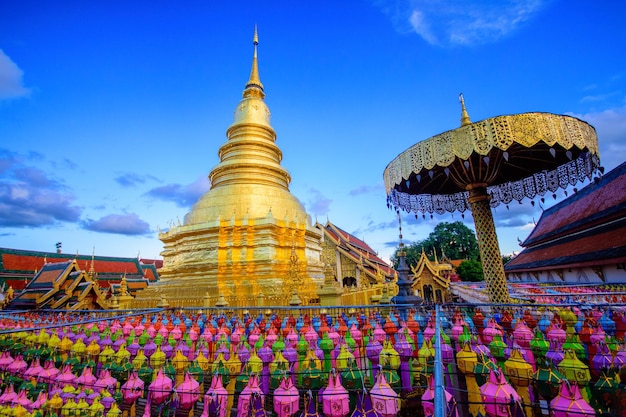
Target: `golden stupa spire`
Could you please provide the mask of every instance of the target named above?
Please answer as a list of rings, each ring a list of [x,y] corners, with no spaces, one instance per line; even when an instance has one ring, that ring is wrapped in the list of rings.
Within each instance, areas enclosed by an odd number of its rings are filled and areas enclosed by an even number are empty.
[[[244,97],[247,97],[253,94],[260,94],[261,98],[264,98],[263,84],[261,83],[258,68],[258,59],[257,55],[258,37],[257,26],[255,25],[253,38],[254,52],[253,57],[252,66],[249,79],[245,87],[244,93]]]
[[[464,100],[463,93],[459,93],[459,103],[460,101],[462,107],[461,126],[465,126],[471,124],[471,121],[468,112],[467,112]]]

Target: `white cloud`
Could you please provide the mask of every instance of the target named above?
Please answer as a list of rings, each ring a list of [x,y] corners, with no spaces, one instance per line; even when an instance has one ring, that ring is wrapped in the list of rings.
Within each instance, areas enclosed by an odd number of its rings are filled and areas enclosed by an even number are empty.
[[[626,160],[626,106],[623,106],[598,112],[592,112],[585,114],[571,114],[574,116],[590,124],[596,128],[600,150],[600,156],[602,165],[609,171]]]
[[[469,3],[450,0],[399,0],[390,6],[388,1],[377,1],[376,3],[385,12],[400,31],[413,31],[430,44],[441,46],[449,46],[458,45],[467,46],[494,42],[514,31],[537,14],[545,6],[546,0],[502,0],[495,2],[491,0],[480,0]]]
[[[7,99],[16,98],[28,95],[30,93],[30,89],[24,87],[22,78],[23,72],[4,52],[1,48],[0,50],[0,99]]]
[[[409,21],[414,31],[430,44],[437,44],[438,41],[431,31],[430,25],[426,20],[423,12],[419,10],[413,10],[409,19]]]
[[[312,188],[309,191],[312,196],[309,200],[307,206],[308,209],[313,215],[318,216],[327,215],[330,209],[330,204],[332,203],[332,199],[328,198],[322,194],[319,190]]]
[[[143,220],[135,213],[127,213],[123,214],[110,214],[103,217],[98,220],[89,219],[82,224],[84,229],[98,232],[128,235],[145,235],[151,233],[149,224]]]

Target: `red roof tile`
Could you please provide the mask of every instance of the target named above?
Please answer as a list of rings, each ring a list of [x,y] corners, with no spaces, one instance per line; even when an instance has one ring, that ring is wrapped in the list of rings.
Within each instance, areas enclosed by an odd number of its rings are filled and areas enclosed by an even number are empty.
[[[592,183],[573,195],[552,207],[544,211],[537,225],[523,244],[526,247],[533,244],[587,228],[611,218],[618,217],[620,213],[626,212],[626,169],[625,162],[600,179],[597,183]]]
[[[542,269],[601,265],[609,263],[622,262],[626,261],[626,162],[579,192],[544,212],[538,224],[524,244],[525,249],[505,266],[505,272],[516,272]]]

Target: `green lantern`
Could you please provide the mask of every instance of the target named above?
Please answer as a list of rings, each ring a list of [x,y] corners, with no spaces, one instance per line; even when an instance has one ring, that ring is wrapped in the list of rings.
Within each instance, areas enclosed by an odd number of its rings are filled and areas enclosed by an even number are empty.
[[[534,336],[530,343],[530,347],[535,357],[538,361],[544,359],[548,350],[549,350],[550,344],[545,338],[543,333],[537,326],[534,332]]]
[[[322,378],[322,374],[320,369],[316,365],[314,360],[310,359],[307,367],[303,374],[302,382],[302,386],[307,389],[315,390],[319,390],[323,385]]]
[[[572,350],[575,352],[577,358],[582,360],[586,359],[586,350],[580,342],[579,336],[574,334],[567,336],[566,341],[562,344],[563,351]]]
[[[483,354],[476,355],[478,360],[474,366],[474,372],[477,384],[480,386],[484,385],[488,381],[490,371],[493,370],[495,371],[499,369],[497,365],[488,357]]]
[[[147,387],[152,381],[153,371],[153,369],[149,367],[147,363],[145,363],[137,369],[138,375],[138,376],[144,383]]]
[[[489,348],[493,356],[499,363],[503,363],[505,359],[504,351],[508,346],[502,340],[500,335],[496,334],[493,338],[489,345]]]
[[[252,372],[249,364],[246,364],[243,368],[240,374],[237,376],[235,384],[235,392],[240,393],[241,393],[248,383]]]

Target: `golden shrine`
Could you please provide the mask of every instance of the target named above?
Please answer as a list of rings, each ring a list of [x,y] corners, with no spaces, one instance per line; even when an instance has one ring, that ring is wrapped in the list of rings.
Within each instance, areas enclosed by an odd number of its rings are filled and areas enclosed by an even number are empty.
[[[289,192],[290,174],[280,165],[282,153],[276,142],[276,133],[270,123],[270,112],[264,100],[265,94],[259,75],[257,57],[258,36],[255,29],[252,68],[240,102],[235,109],[234,122],[226,131],[227,140],[218,151],[220,161],[210,172],[211,189],[199,199],[184,218],[184,222],[159,233],[159,238],[164,244],[163,256],[164,264],[160,272],[161,280],[141,293],[139,297],[143,299],[166,298],[163,302],[178,305],[214,305],[218,303],[225,306],[286,305],[293,296],[305,305],[317,299],[317,289],[324,281],[324,265],[321,259],[322,231],[314,226],[300,201]]]
[[[423,249],[416,265],[411,265],[410,267],[413,277],[413,282],[412,287],[426,303],[442,303],[450,301],[451,296],[449,291],[450,285],[450,278],[453,272],[453,265],[444,257],[440,262],[437,258],[436,251],[434,261],[429,260]]]

